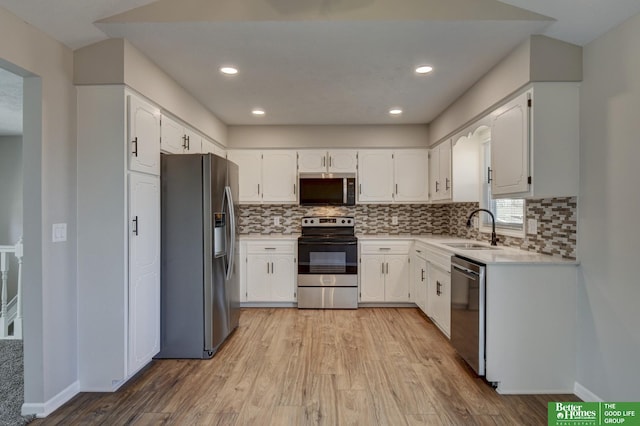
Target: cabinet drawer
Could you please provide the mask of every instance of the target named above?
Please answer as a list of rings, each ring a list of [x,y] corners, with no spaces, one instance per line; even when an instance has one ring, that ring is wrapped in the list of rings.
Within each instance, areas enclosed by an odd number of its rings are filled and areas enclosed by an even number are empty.
[[[263,241],[248,241],[246,244],[248,254],[258,254],[281,253],[291,254],[295,253],[296,241],[273,241],[265,240]]]
[[[414,245],[413,250],[414,251],[416,256],[422,259],[426,260],[428,248],[426,245],[418,242],[417,241]]]
[[[361,254],[408,254],[411,246],[411,241],[377,241],[373,242],[361,242]]]
[[[425,256],[427,261],[436,265],[442,269],[449,272],[451,259],[452,254],[445,251],[442,251],[431,247],[427,247],[425,252]]]

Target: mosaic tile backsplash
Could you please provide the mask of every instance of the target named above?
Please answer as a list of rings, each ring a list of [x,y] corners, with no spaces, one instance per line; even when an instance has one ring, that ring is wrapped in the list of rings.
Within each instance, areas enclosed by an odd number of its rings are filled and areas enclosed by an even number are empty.
[[[241,234],[258,234],[262,235],[279,234],[297,234],[301,232],[300,219],[304,216],[333,216],[340,215],[356,217],[356,232],[360,234],[377,235],[422,235],[426,234],[447,235],[489,241],[489,235],[479,232],[475,229],[467,229],[465,225],[469,212],[478,207],[478,203],[452,203],[431,205],[418,204],[412,205],[359,205],[347,207],[311,207],[295,205],[240,205],[239,230]],[[535,252],[571,259],[576,259],[577,211],[576,197],[562,198],[526,200],[526,219],[536,219],[538,223],[537,235],[528,235],[523,238],[509,237],[499,235],[499,245],[505,245]],[[398,216],[398,225],[391,225],[391,216]],[[280,217],[280,225],[274,225],[274,217]]]

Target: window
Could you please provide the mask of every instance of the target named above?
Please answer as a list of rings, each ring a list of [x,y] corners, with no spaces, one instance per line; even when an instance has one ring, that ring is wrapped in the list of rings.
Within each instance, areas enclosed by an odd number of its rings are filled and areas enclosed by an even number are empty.
[[[491,163],[490,146],[490,140],[483,144],[481,160],[483,164],[483,168],[482,195],[480,203],[480,207],[490,210],[494,214],[496,222],[496,232],[503,235],[524,236],[525,202],[523,199],[491,199],[491,186],[488,182],[488,169]],[[491,221],[488,214],[480,214],[480,232],[491,232]]]

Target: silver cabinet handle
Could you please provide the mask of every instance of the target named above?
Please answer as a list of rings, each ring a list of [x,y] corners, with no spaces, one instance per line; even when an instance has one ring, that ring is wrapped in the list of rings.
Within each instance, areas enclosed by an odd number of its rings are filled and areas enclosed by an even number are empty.
[[[332,167],[332,158],[333,157],[329,156],[329,167]]]
[[[326,156],[322,158],[322,167],[326,167]]]
[[[267,262],[267,274],[271,273],[269,271],[269,262]]]
[[[381,274],[384,275],[384,263],[385,262],[381,263]]]
[[[446,178],[445,181],[445,189],[447,192],[450,188],[450,183],[448,182],[450,182],[449,178]]]
[[[260,184],[256,185],[258,186],[258,196],[260,193]]]
[[[491,167],[488,167],[487,174],[487,183],[491,183],[493,179],[492,178],[492,171]]]
[[[271,272],[273,275],[274,271],[274,264],[275,263],[271,262]]]
[[[423,282],[425,279],[425,270],[423,269],[421,269],[421,281]]]
[[[137,236],[139,235],[139,223],[138,216],[134,216],[136,217],[133,219],[134,229],[133,227],[132,233]]]
[[[398,192],[398,185],[396,182],[395,187],[395,193],[397,196]]]
[[[361,196],[362,192],[361,183],[360,185],[359,183],[359,193]]]
[[[387,247],[380,247],[379,250],[382,251],[388,251],[392,249],[388,247]]]
[[[296,189],[296,185],[294,182],[293,187],[293,192],[295,196],[297,194]]]
[[[266,247],[263,249],[268,250],[276,250],[276,248],[274,247]]]
[[[134,145],[132,153],[135,157],[138,157],[138,139],[139,138],[135,137],[132,142],[133,146]]]
[[[435,183],[435,189],[436,193],[439,192],[439,183],[437,180]]]

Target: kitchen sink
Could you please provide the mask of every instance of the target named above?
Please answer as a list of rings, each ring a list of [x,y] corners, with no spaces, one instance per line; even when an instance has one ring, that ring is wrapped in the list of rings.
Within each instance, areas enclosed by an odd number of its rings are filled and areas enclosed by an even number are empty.
[[[498,249],[500,248],[491,246],[475,243],[470,243],[463,242],[459,243],[444,243],[444,245],[454,248],[456,248],[468,250],[500,250]]]

